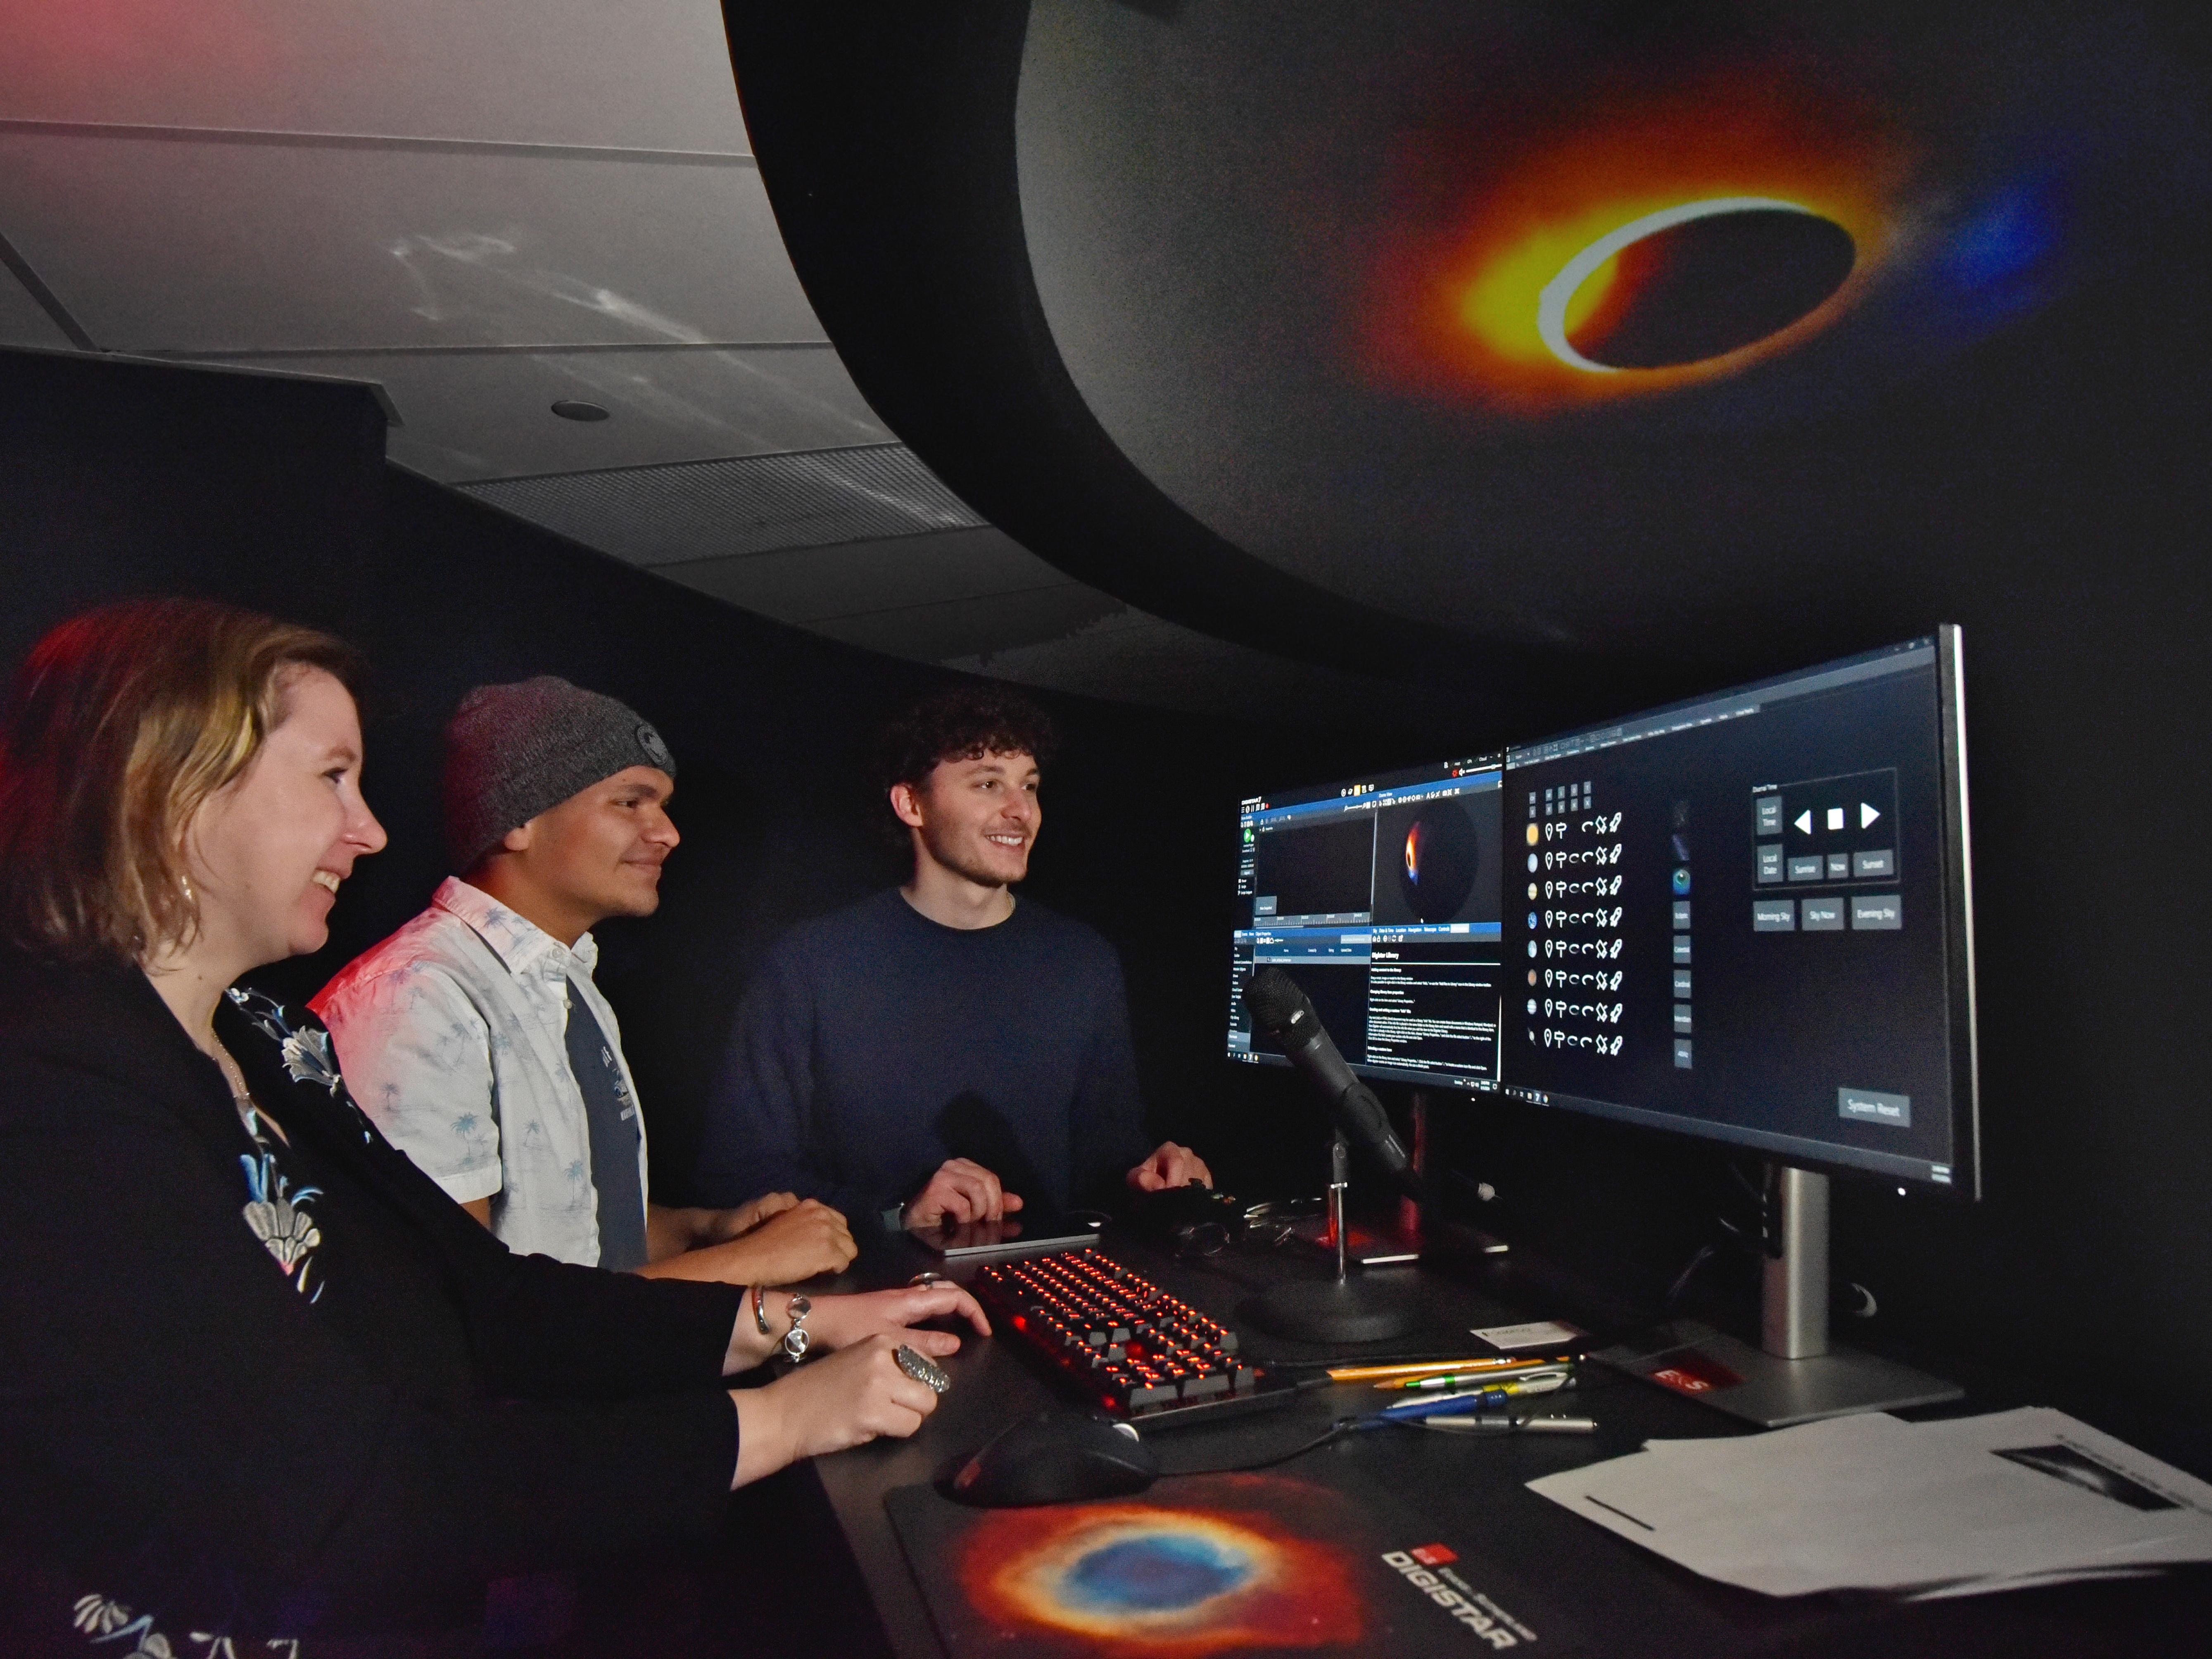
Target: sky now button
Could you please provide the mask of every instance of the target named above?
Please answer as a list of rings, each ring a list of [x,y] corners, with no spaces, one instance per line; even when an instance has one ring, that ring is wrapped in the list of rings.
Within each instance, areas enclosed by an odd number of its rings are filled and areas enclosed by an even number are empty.
[[[1845,1119],[1881,1123],[1893,1127],[1909,1127],[1911,1123],[1911,1103],[1909,1096],[1844,1087],[1838,1089],[1839,1115]]]

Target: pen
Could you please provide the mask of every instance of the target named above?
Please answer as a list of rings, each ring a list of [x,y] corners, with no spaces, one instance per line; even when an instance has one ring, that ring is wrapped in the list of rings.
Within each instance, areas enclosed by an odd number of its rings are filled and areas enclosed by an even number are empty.
[[[1489,1356],[1400,1364],[1333,1367],[1327,1373],[1333,1382],[1375,1381],[1388,1378],[1419,1376],[1449,1372],[1488,1372],[1508,1367],[1535,1364],[1565,1364],[1568,1358],[1539,1359],[1531,1356]]]
[[[1504,1368],[1489,1371],[1460,1372],[1426,1376],[1382,1380],[1373,1384],[1376,1389],[1428,1390],[1508,1378],[1518,1379],[1553,1371],[1565,1372],[1567,1367],[1556,1361],[1525,1362],[1509,1370]]]
[[[1457,1432],[1543,1432],[1585,1434],[1596,1432],[1597,1425],[1594,1419],[1585,1417],[1544,1417],[1534,1418],[1466,1416],[1455,1416],[1422,1420],[1425,1426]]]
[[[1499,1382],[1459,1394],[1420,1397],[1385,1407],[1376,1414],[1387,1420],[1419,1419],[1437,1415],[1451,1415],[1482,1410],[1487,1406],[1503,1403],[1519,1395],[1548,1393],[1561,1388],[1565,1379],[1563,1376],[1531,1378],[1522,1382]]]

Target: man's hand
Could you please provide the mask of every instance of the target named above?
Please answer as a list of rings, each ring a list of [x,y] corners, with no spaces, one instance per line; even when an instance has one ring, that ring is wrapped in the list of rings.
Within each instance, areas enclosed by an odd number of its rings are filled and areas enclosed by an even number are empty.
[[[652,1263],[641,1270],[647,1276],[714,1280],[734,1284],[790,1285],[823,1274],[842,1273],[856,1255],[856,1247],[842,1214],[811,1199],[790,1202],[749,1231],[734,1239]],[[790,1195],[778,1194],[755,1202],[764,1205]]]
[[[1213,1182],[1207,1166],[1192,1150],[1170,1140],[1162,1144],[1145,1161],[1127,1172],[1127,1186],[1139,1192],[1151,1193],[1196,1182],[1212,1187]]]
[[[774,1217],[797,1206],[800,1200],[790,1191],[764,1194],[745,1204],[717,1212],[714,1234],[701,1243],[720,1243],[744,1235]]]
[[[969,1159],[955,1158],[940,1165],[925,1188],[906,1206],[902,1222],[908,1227],[934,1225],[943,1222],[958,1224],[975,1220],[997,1220],[1024,1207],[1020,1196],[1004,1191],[994,1172]]]

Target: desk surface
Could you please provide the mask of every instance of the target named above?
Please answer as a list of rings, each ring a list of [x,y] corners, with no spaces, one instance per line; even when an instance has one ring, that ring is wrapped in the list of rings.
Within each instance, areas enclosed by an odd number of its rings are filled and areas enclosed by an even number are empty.
[[[2212,1572],[2190,1571],[2161,1580],[2075,1586],[1911,1606],[1825,1596],[1784,1602],[1703,1581],[1525,1491],[1529,1479],[1635,1450],[1648,1438],[1734,1435],[1741,1426],[1711,1409],[1595,1369],[1569,1408],[1597,1419],[1598,1434],[1484,1439],[1406,1431],[1353,1436],[1284,1467],[1311,1481],[1369,1489],[1385,1483],[1431,1515],[1450,1517],[1510,1574],[1555,1587],[1568,1574],[1591,1605],[1611,1613],[1591,1629],[1592,1651],[1674,1653],[1682,1644],[1657,1627],[1639,1650],[1637,1613],[1673,1610],[1677,1639],[1695,1625],[1700,1651],[1802,1655],[1883,1652],[1887,1656],[2160,1654],[2200,1651],[2212,1625]],[[889,1491],[926,1481],[1015,1418],[1052,1407],[1078,1410],[1017,1343],[973,1339],[946,1364],[954,1381],[936,1413],[912,1440],[880,1442],[819,1461],[816,1471],[866,1583],[890,1644],[901,1659],[941,1659],[945,1653],[884,1505]],[[1155,1434],[1151,1441],[1166,1470],[1212,1468],[1267,1457],[1321,1433],[1335,1417],[1373,1409],[1380,1396],[1364,1384],[1319,1388],[1279,1410]],[[1302,1268],[1275,1255],[1235,1255],[1186,1265],[1140,1240],[1109,1235],[1109,1252],[1206,1313],[1236,1325],[1236,1305],[1252,1291]],[[1510,1307],[1449,1273],[1408,1268],[1387,1270],[1416,1288],[1430,1311],[1431,1331],[1392,1350],[1463,1340],[1469,1328],[1549,1316],[1556,1309]],[[897,1280],[930,1263],[893,1251],[861,1264],[872,1281]],[[1320,1358],[1300,1344],[1255,1342],[1260,1356]]]

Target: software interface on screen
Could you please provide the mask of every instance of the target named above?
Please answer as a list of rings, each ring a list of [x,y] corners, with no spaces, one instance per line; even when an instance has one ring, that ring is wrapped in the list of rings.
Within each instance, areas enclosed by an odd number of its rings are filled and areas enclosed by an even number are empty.
[[[1972,1079],[1965,941],[1964,801],[1956,762],[1956,680],[1934,637],[1609,726],[1420,771],[1247,800],[1242,806],[1234,980],[1269,963],[1291,972],[1350,1062],[1370,1077],[1495,1092],[1733,1142],[1787,1158],[1972,1190]],[[1281,1059],[1232,995],[1229,1052],[1253,1063]]]

